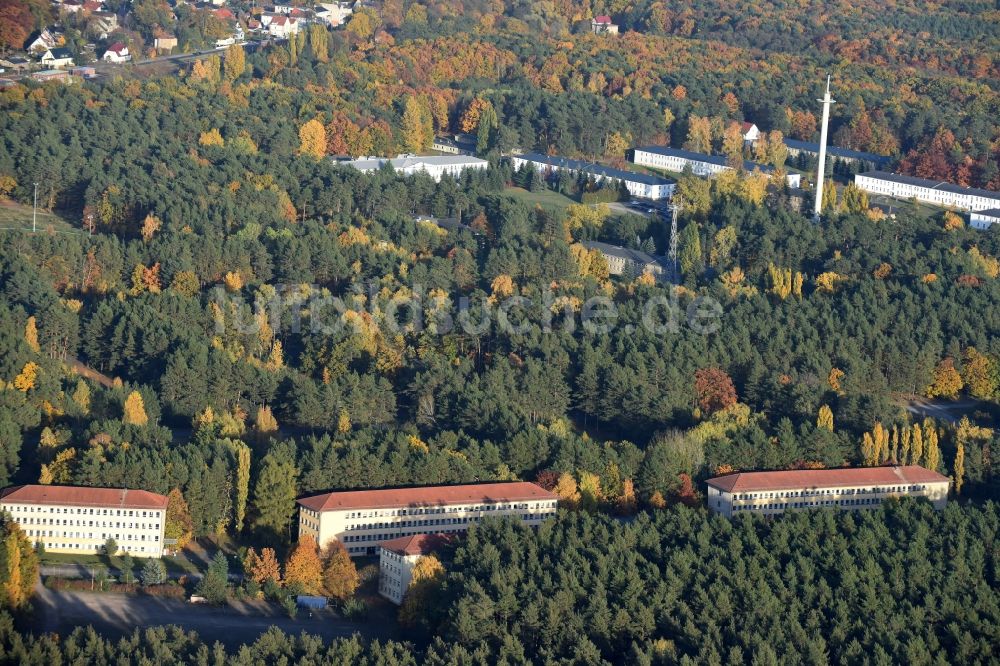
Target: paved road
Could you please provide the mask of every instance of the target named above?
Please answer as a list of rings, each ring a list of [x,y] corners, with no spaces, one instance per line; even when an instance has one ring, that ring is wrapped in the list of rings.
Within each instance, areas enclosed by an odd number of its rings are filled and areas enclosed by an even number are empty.
[[[913,397],[908,400],[907,411],[922,417],[930,417],[940,421],[951,423],[957,423],[963,415],[969,414],[981,401],[967,398],[955,401],[946,401],[934,400],[921,397]]]
[[[384,626],[352,623],[341,619],[328,612],[316,613],[312,618],[301,612],[297,620],[292,620],[277,606],[264,601],[240,602],[233,606],[217,607],[190,604],[184,601],[137,595],[48,590],[39,584],[36,588],[35,602],[42,618],[36,632],[54,632],[65,636],[78,626],[92,625],[99,633],[110,638],[117,638],[131,634],[135,628],[163,625],[177,625],[186,630],[196,631],[203,640],[209,643],[219,641],[231,650],[253,641],[273,625],[292,635],[303,631],[318,635],[327,640],[359,633],[368,638],[392,638],[392,633]]]

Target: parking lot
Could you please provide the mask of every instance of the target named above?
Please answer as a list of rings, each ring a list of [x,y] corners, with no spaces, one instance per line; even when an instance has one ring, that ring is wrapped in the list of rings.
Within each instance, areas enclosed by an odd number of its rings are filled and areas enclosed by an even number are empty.
[[[318,635],[327,640],[359,633],[366,638],[393,638],[393,627],[384,623],[356,623],[343,620],[329,611],[317,612],[311,617],[303,610],[294,621],[276,605],[263,601],[234,602],[232,606],[218,607],[191,604],[185,601],[138,595],[49,590],[38,584],[34,601],[40,612],[41,621],[37,631],[68,635],[75,627],[91,625],[101,634],[111,638],[117,638],[131,633],[136,628],[171,624],[197,632],[206,643],[218,641],[230,649],[252,642],[273,625],[287,633],[297,634],[303,631]]]

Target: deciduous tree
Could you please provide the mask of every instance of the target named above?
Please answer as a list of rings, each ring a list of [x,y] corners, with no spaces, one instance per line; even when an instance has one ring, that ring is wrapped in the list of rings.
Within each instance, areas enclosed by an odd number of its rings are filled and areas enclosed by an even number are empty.
[[[324,588],[323,568],[316,542],[310,535],[302,535],[286,561],[284,579],[286,587],[298,587],[305,594],[313,595],[322,593]]]

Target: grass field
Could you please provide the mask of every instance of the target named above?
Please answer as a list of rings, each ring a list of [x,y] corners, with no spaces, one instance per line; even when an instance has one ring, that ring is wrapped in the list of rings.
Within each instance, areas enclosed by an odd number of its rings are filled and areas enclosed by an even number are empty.
[[[0,202],[0,229],[32,229],[32,207],[8,201]],[[37,230],[44,231],[51,228],[57,231],[68,231],[81,232],[79,228],[75,227],[63,218],[55,214],[39,209],[37,213]]]
[[[108,567],[109,559],[106,555],[88,554],[70,554],[44,553],[40,559],[40,564],[56,566],[61,565],[77,565],[87,568],[95,566]],[[199,567],[187,557],[185,551],[176,556],[166,556],[162,558],[168,573],[181,574],[200,573]],[[110,558],[110,567],[117,570],[122,563],[121,557]],[[141,565],[142,559],[137,554],[134,559],[137,564],[136,573]]]
[[[505,189],[505,194],[531,206],[538,205],[545,209],[556,212],[561,211],[571,204],[579,203],[559,193],[549,190],[545,190],[538,192],[531,192],[522,188],[513,187]]]

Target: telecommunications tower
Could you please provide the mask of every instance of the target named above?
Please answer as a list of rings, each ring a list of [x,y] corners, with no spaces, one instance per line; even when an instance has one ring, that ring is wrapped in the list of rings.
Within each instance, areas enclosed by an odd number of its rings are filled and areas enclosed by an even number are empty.
[[[830,76],[828,76],[824,99],[816,100],[823,104],[822,121],[816,182],[816,190],[813,219],[818,222],[821,215],[825,174],[825,165],[828,129],[829,111],[830,105],[835,103],[830,94]]]

